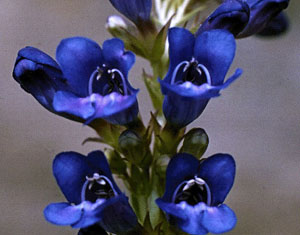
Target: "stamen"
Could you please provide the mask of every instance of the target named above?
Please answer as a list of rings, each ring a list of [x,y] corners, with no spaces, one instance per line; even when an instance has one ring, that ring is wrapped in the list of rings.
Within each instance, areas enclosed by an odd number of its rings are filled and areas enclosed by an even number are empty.
[[[113,195],[118,195],[118,194],[114,188],[113,184],[112,183],[107,177],[103,175],[99,175],[98,173],[94,173],[93,176],[94,177],[90,177],[86,176],[86,180],[82,187],[81,194],[81,198],[82,202],[86,200],[86,198],[85,196],[87,188],[89,189],[87,190],[91,190],[94,184],[97,183],[103,186],[107,184],[108,183],[113,193]],[[107,192],[101,192],[96,191],[95,194],[100,196],[109,193]]]
[[[180,63],[179,63],[174,70],[172,76],[171,80],[171,84],[174,84],[177,73],[181,66],[184,64],[187,65],[183,68],[186,69],[184,68],[189,67],[189,63],[188,61],[184,61]]]
[[[210,86],[211,84],[211,79],[210,74],[206,67],[204,65],[200,64],[198,64],[198,67],[202,69],[204,72],[206,76],[207,82]],[[202,73],[203,72],[199,73],[201,76]],[[197,70],[198,72],[198,69]]]
[[[180,184],[178,185],[173,194],[172,198],[172,202],[175,203],[178,198],[177,196],[182,192],[181,196],[180,194],[181,200],[183,200],[184,201],[192,198],[194,200],[193,201],[197,202],[198,199],[197,194],[194,194],[190,191],[189,190],[196,185],[201,191],[205,191],[203,187],[205,187],[206,197],[206,204],[209,205],[211,204],[211,192],[208,185],[206,183],[203,179],[196,176],[193,177],[195,178],[187,181],[184,181]],[[185,186],[182,188],[183,184]]]
[[[111,71],[114,75],[114,73],[118,73],[122,81],[123,85],[124,95],[128,95],[127,87],[126,83],[125,78],[122,73],[122,72],[117,69],[112,69]],[[119,90],[120,92],[120,86],[118,86]]]
[[[93,82],[95,78],[95,76],[98,81],[100,78],[98,80],[99,73],[99,69],[100,69],[98,66],[97,68],[91,75],[89,79],[88,90],[89,95],[90,95],[94,92],[92,92],[92,88]],[[97,78],[96,76],[97,74]]]

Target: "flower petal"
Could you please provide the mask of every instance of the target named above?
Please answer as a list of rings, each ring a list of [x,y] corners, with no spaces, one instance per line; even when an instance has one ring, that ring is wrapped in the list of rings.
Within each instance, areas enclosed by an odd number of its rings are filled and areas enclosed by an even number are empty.
[[[87,157],[88,164],[93,167],[98,168],[98,172],[104,175],[111,181],[113,185],[115,190],[120,194],[121,194],[121,192],[114,180],[110,169],[109,164],[103,152],[101,151],[93,151],[88,154]]]
[[[89,96],[84,98],[79,97],[69,92],[59,91],[55,93],[53,101],[53,107],[56,112],[60,112],[67,113],[73,115],[74,115],[83,119],[86,119],[92,116],[95,112],[94,101],[93,96]]]
[[[125,0],[127,1],[121,0],[110,0],[111,4],[121,13],[124,15],[129,19],[135,23],[139,23],[140,20],[146,21],[150,19],[150,15],[152,6],[152,0]]]
[[[195,39],[194,35],[184,28],[175,27],[170,29],[169,29],[168,33],[169,49],[169,53],[170,63],[169,70],[166,77],[163,80],[169,83],[171,82],[171,78],[174,71],[174,70],[178,64],[184,61],[189,61],[192,59],[195,40]]]
[[[242,31],[247,24],[249,19],[250,11],[249,6],[244,1],[236,0],[228,0],[230,1],[225,1],[210,15],[200,27],[197,32],[196,36],[200,34],[205,31],[213,29],[225,29],[232,33],[235,36]]]
[[[88,163],[87,159],[85,156],[75,152],[62,152],[56,156],[53,162],[53,173],[55,177],[58,184],[66,198],[71,203],[79,204],[81,201],[81,193],[82,187],[86,179],[86,176],[89,176],[96,172],[97,172],[96,166],[92,168]]]
[[[13,74],[14,79],[20,84],[23,89],[35,97],[39,103],[51,112],[55,112],[52,106],[52,101],[54,95],[57,90],[69,90],[68,86],[65,84],[62,73],[59,67],[55,61],[49,56],[43,52],[35,48],[31,47],[27,47],[20,50],[17,57],[14,69]]]
[[[233,60],[235,53],[235,49],[236,47],[234,38],[232,34],[225,30],[218,30],[214,30],[206,31],[199,35],[196,39],[194,51],[194,54],[199,64],[203,64],[208,70],[210,74],[211,80],[211,85],[215,86],[223,83],[225,76]]]
[[[206,83],[200,86],[195,85],[190,82],[185,82],[179,85],[175,84],[170,85],[163,80],[159,80],[161,87],[162,92],[165,96],[163,105],[163,109],[164,115],[169,122],[178,127],[183,127],[187,125],[196,119],[204,110],[210,98],[218,97],[220,90],[225,88],[228,86],[242,74],[242,70],[238,68],[234,75],[229,78],[224,84],[217,86],[212,86]]]
[[[106,40],[103,44],[103,55],[105,63],[109,68],[116,68],[120,70],[127,79],[128,72],[134,63],[135,61],[135,55],[130,51],[125,51],[124,49],[124,45],[123,41],[117,38],[112,38],[114,39]]]
[[[249,36],[258,33],[264,29],[272,19],[280,13],[283,9],[287,8],[288,4],[289,4],[289,0],[263,0],[265,1],[259,0],[247,0],[247,2],[250,8],[250,17],[249,21],[247,25],[244,29],[238,36],[238,38],[241,38]]]
[[[234,158],[228,154],[216,154],[204,160],[200,165],[198,172],[198,176],[204,180],[208,185],[210,189],[212,198],[211,205],[213,206],[217,206],[224,201],[232,186],[234,181],[235,175],[235,168],[236,170]]]
[[[46,207],[44,211],[44,215],[47,221],[54,224],[59,225],[70,225],[79,221],[83,213],[83,212],[80,208],[76,206],[72,206],[71,204],[62,202],[63,203],[54,203],[50,204]]]
[[[91,74],[95,71],[97,67],[103,64],[102,52],[100,46],[95,42],[87,38],[81,37],[75,37],[62,40],[57,48],[56,55],[57,60],[60,65],[64,75],[70,85],[79,96],[86,96],[88,93],[88,84]]]
[[[204,110],[209,100],[209,98],[199,99],[195,99],[192,97],[187,98],[171,92],[169,94],[165,96],[163,104],[163,111],[164,115],[168,122],[177,127],[177,128],[181,128],[187,125],[196,119]]]
[[[137,90],[134,94],[130,95],[126,95],[124,96],[115,92],[109,94],[105,96],[101,96],[97,94],[93,94],[96,98],[94,99],[95,103],[95,107],[96,111],[94,115],[89,118],[86,123],[87,124],[93,120],[97,118],[102,118],[113,124],[124,125],[134,120],[138,113],[138,105],[136,96]]]
[[[48,65],[50,67],[57,68],[55,69],[60,70],[60,68],[59,66],[50,56],[36,48],[27,46],[19,51],[17,61],[18,61],[23,58],[34,62],[38,64]]]
[[[204,235],[208,233],[209,231],[202,225],[200,220],[198,219],[200,218],[204,208],[206,207],[204,203],[200,203],[195,206],[188,205],[186,202],[182,202],[178,204],[164,202],[163,200],[157,198],[156,202],[160,209],[164,211],[167,215],[168,219],[171,224],[176,226],[178,227],[183,231],[189,234],[196,235]]]
[[[258,33],[259,36],[276,36],[280,35],[284,33],[288,30],[289,26],[289,21],[286,15],[282,12],[277,15],[277,16],[270,20],[270,21],[263,30]]]
[[[209,232],[217,234],[227,232],[231,230],[235,227],[237,220],[234,211],[224,204],[221,205],[217,207],[207,207],[204,211],[201,217],[201,223]]]
[[[179,184],[188,179],[193,179],[199,167],[200,162],[193,156],[189,154],[185,153],[179,153],[174,156],[170,161],[167,167],[166,176],[166,188],[164,196],[161,198],[165,201],[171,202],[172,201],[172,197],[175,190]]]
[[[115,233],[119,234],[120,232],[124,232],[131,229],[137,225],[137,219],[132,209],[129,204],[126,196],[122,194],[115,197],[105,200],[100,199],[96,201],[97,202],[92,204],[88,202],[82,203],[84,211],[84,213],[81,219],[78,223],[72,225],[72,227],[77,228],[81,228],[89,226],[93,224],[97,223],[104,229],[109,232]]]

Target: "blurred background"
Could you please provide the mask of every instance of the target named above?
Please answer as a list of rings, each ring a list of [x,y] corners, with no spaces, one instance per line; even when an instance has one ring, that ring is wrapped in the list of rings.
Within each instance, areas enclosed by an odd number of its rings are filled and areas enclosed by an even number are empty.
[[[210,138],[210,143],[206,157],[219,152],[230,153],[235,157],[237,164],[237,172],[235,184],[225,203],[235,210],[238,220],[236,229],[227,234],[300,234],[300,80],[299,76],[300,52],[299,48],[300,28],[300,3],[292,0],[287,11],[292,25],[288,33],[280,37],[269,39],[255,37],[239,40],[235,59],[228,76],[236,67],[244,68],[243,76],[223,92],[221,97],[211,100],[203,114],[189,127],[198,126],[205,128]],[[11,235],[27,234],[34,235],[69,235],[77,233],[69,227],[57,227],[45,222],[43,215],[43,208],[51,202],[65,201],[52,175],[52,160],[59,152],[72,150],[85,154],[100,147],[99,145],[88,143],[82,147],[83,139],[96,136],[93,130],[48,112],[30,95],[24,92],[14,80],[11,75],[18,50],[28,45],[39,48],[54,57],[56,47],[62,38],[79,35],[89,37],[101,44],[106,39],[111,37],[106,31],[104,26],[107,16],[117,13],[107,0],[0,0],[0,131],[0,234]],[[149,65],[139,57],[129,77],[135,88],[140,88],[139,99],[140,109],[144,119],[148,121],[151,105],[140,76],[143,67],[150,72]]]

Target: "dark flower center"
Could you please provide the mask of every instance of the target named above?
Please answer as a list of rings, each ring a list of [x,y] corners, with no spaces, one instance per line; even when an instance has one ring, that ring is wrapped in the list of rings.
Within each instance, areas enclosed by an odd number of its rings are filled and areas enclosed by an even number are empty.
[[[198,63],[198,61],[193,58],[192,59],[192,60],[188,62],[189,61],[184,61],[177,65],[173,72],[171,80],[171,84],[181,84],[185,82],[190,82],[194,84],[195,85],[199,86],[205,83],[211,83],[210,75],[207,69],[204,65]]]
[[[94,71],[90,77],[88,90],[89,94],[96,93],[97,93],[103,96],[107,95],[113,92],[116,92],[122,95],[127,95],[129,91],[128,91],[124,75],[122,73],[120,70],[114,68],[112,69],[107,68],[105,64],[103,64],[101,68],[99,67]]]
[[[184,201],[190,205],[195,205],[199,203],[199,202],[203,202],[207,204],[208,205],[210,205],[211,199],[211,195],[210,190],[208,186],[204,180],[196,176],[195,175],[194,179],[182,182],[176,189],[173,195],[173,197],[172,201],[177,204],[183,201]]]
[[[117,192],[115,191],[111,182],[107,177],[103,175],[99,175],[98,173],[94,173],[92,177],[86,177],[86,180],[82,188],[81,196],[82,200],[82,201],[86,201],[95,202],[99,199],[104,199],[106,200],[117,195]]]

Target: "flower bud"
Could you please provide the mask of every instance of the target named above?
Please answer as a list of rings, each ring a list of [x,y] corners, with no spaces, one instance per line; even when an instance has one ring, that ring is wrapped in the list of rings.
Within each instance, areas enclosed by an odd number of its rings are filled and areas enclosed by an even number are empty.
[[[288,30],[289,26],[289,21],[286,15],[282,12],[279,14],[270,21],[264,29],[257,34],[257,35],[266,37],[277,36],[283,34]]]
[[[242,32],[237,35],[238,38],[242,38],[247,37],[260,32],[268,25],[271,20],[275,17],[284,9],[288,7],[289,1],[290,0],[263,0],[265,1],[257,0],[247,0],[247,4],[249,5],[250,9],[250,16],[249,21],[247,25],[243,30]]]
[[[139,164],[144,158],[145,154],[145,150],[143,142],[141,138],[133,131],[129,130],[124,130],[126,131],[122,132],[119,138],[119,146],[123,154],[124,154],[128,161],[135,164]]]
[[[197,31],[196,35],[198,35],[205,31],[213,29],[225,29],[232,33],[235,36],[239,34],[244,28],[247,24],[249,20],[250,11],[249,7],[246,2],[238,0],[227,0],[218,7],[204,22]]]
[[[111,15],[113,16],[109,16],[107,19],[106,25],[105,25],[108,30],[121,29],[119,28],[125,29],[127,28],[127,24],[126,23],[122,17],[115,15]]]
[[[198,158],[199,158],[203,155],[206,150],[208,146],[209,140],[208,136],[204,129],[200,128],[193,128],[185,135],[182,147],[179,152],[183,152],[191,154]]]

